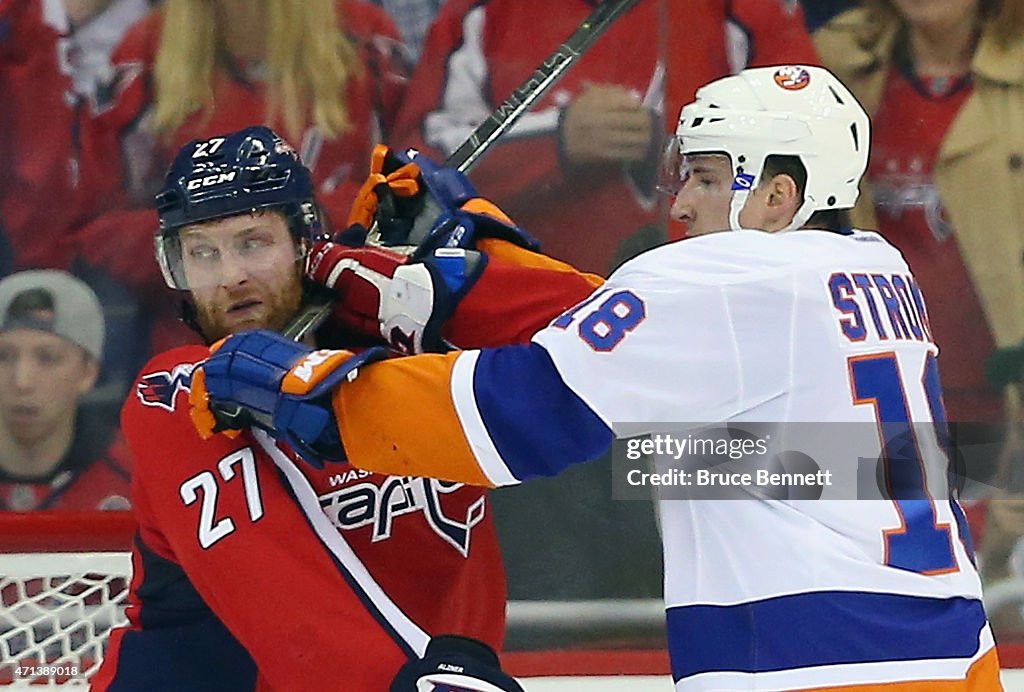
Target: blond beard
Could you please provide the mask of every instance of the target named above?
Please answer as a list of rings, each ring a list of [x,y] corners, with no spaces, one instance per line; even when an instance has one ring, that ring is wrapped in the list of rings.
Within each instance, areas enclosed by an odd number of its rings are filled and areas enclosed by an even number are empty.
[[[258,322],[245,324],[241,329],[267,329],[281,333],[298,311],[301,305],[303,294],[302,280],[297,273],[294,281],[290,281],[282,290],[269,293],[265,300],[267,311],[265,317]],[[194,300],[196,311],[196,319],[204,337],[211,343],[223,338],[240,329],[229,327],[226,322],[224,311],[219,306],[205,304]]]

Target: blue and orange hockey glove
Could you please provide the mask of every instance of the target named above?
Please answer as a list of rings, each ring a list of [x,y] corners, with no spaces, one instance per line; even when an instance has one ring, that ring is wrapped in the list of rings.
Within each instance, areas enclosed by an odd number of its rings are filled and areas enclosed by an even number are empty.
[[[266,430],[271,436],[288,444],[314,467],[322,468],[324,460],[341,461],[345,458],[332,404],[332,392],[336,386],[357,376],[359,367],[386,357],[387,349],[373,348],[356,355],[344,350],[315,350],[266,329],[236,334],[211,346],[211,356],[199,366],[193,374],[190,396],[192,422],[204,439],[218,432],[254,426]]]
[[[500,238],[535,251],[539,244],[493,203],[481,197],[467,177],[456,169],[439,165],[414,149],[399,151],[378,144],[373,150],[369,175],[354,203],[349,219],[348,237],[354,237],[356,228],[368,229],[376,223],[376,233],[367,242],[392,247],[414,248],[413,259],[428,255],[439,247],[474,249],[477,238],[491,237]]]

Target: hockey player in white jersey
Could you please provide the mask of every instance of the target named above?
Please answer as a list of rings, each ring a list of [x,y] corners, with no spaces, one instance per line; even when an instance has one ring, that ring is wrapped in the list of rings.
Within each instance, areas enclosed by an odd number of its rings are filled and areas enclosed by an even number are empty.
[[[875,233],[845,228],[843,210],[853,206],[868,157],[869,120],[850,92],[824,68],[792,66],[754,69],[710,83],[682,110],[671,154],[679,180],[672,212],[696,237],[651,250],[623,265],[590,297],[552,319],[528,344],[390,359],[354,370],[343,352],[322,353],[278,339],[271,348],[251,334],[236,335],[215,349],[193,394],[199,409],[215,402],[247,406],[280,436],[300,436],[308,450],[327,449],[339,433],[350,463],[383,473],[424,475],[489,486],[515,484],[599,457],[621,436],[679,431],[678,422],[841,425],[859,422],[876,430],[873,453],[887,465],[896,430],[914,463],[900,469],[900,485],[919,488],[883,501],[774,500],[747,487],[748,500],[664,500],[659,503],[664,542],[666,617],[676,690],[999,690],[998,664],[963,516],[952,492],[936,493],[948,471],[937,360],[923,297],[900,252]],[[314,425],[296,410],[326,413]]]

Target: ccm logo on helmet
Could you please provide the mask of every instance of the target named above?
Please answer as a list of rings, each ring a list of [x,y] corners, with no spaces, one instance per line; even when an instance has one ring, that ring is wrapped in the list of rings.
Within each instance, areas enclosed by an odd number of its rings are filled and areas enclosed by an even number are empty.
[[[792,66],[779,68],[775,73],[774,78],[776,84],[784,89],[793,91],[805,88],[810,83],[810,75],[808,71],[802,67]]]
[[[218,185],[227,182],[231,182],[237,177],[237,170],[225,173],[220,173],[190,180],[186,185],[186,190],[193,191],[202,188]]]

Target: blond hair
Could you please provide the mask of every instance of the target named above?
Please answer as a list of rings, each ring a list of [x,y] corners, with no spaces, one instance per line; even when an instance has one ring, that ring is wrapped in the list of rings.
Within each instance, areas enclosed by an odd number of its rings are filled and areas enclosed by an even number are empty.
[[[327,137],[335,137],[349,128],[349,115],[345,100],[345,89],[350,79],[362,77],[363,70],[357,50],[342,28],[335,0],[251,0],[265,3],[267,37],[266,71],[267,105],[265,116],[267,123],[283,121],[286,133],[297,138],[310,123],[317,126]],[[213,84],[216,70],[225,68],[226,49],[213,0],[165,0],[162,30],[154,68],[154,101],[153,128],[158,134],[170,136],[191,114],[215,106]]]

